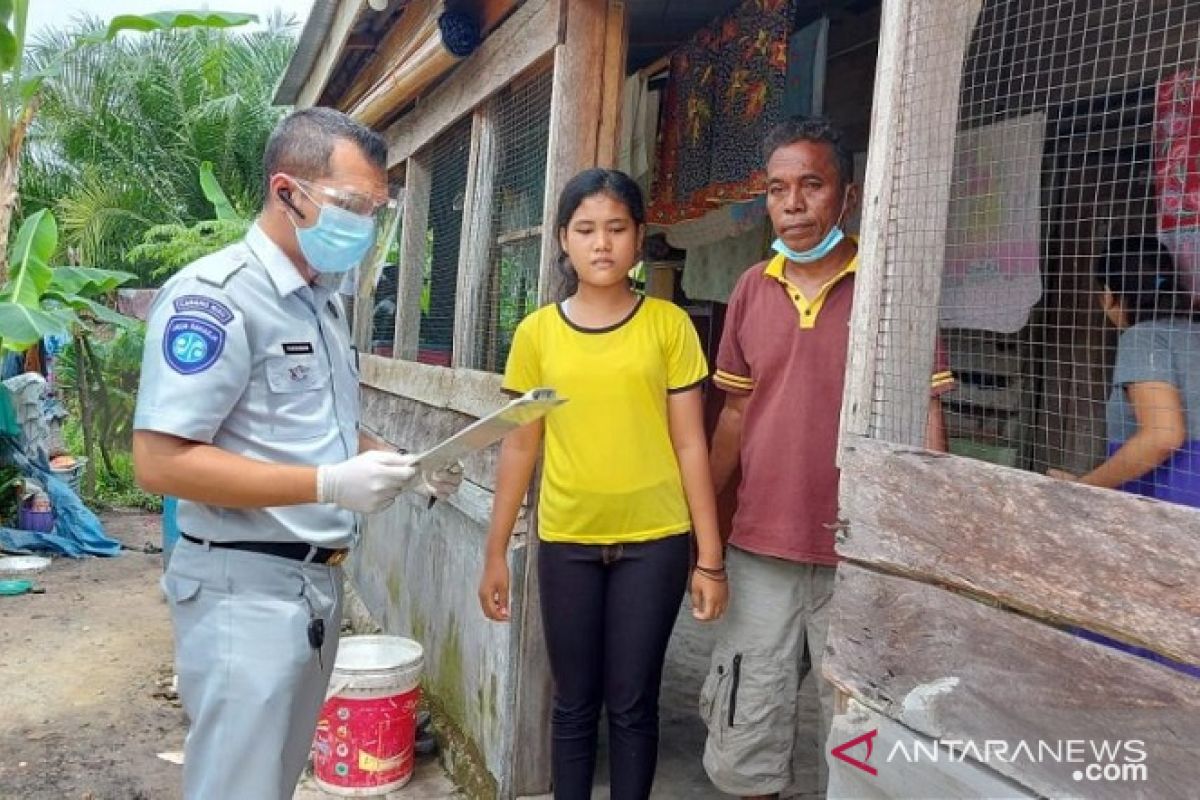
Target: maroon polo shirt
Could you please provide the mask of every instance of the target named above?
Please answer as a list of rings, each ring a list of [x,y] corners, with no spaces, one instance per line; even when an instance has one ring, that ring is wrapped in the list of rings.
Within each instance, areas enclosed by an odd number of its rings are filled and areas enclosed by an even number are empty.
[[[740,457],[742,476],[730,544],[751,552],[798,562],[836,565],[833,527],[837,521],[839,472],[836,461],[851,309],[857,256],[810,301],[786,279],[782,256],[756,265],[742,275],[730,299],[713,382],[728,393],[750,395],[743,418]],[[937,395],[954,387],[940,347],[932,388]]]

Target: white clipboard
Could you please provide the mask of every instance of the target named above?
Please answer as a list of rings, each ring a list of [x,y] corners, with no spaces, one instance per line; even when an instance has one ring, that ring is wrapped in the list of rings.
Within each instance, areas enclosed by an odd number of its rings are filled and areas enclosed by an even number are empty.
[[[420,471],[431,473],[450,467],[460,462],[465,456],[489,446],[517,428],[541,418],[555,408],[566,402],[566,398],[560,398],[552,388],[535,388],[489,415],[474,422],[416,457],[414,464]]]

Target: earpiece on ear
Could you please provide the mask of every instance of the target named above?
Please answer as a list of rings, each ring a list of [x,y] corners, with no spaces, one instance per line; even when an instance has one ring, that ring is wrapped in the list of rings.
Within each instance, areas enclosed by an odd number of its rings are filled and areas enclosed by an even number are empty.
[[[291,190],[286,187],[280,187],[277,191],[277,195],[282,203],[292,210],[300,219],[306,219],[305,215],[293,202],[291,198]]]

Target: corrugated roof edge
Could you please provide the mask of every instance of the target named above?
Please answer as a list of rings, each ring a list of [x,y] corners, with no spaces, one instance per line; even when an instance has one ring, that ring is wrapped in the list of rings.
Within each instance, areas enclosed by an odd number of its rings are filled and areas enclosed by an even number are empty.
[[[309,75],[330,31],[339,0],[313,0],[312,6],[292,57],[276,88],[273,99],[275,105],[294,105]]]

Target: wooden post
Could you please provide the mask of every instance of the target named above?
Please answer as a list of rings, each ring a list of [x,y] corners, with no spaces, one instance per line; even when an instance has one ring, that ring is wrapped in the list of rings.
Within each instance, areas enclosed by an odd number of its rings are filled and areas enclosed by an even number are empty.
[[[421,311],[421,298],[426,257],[428,217],[431,186],[431,177],[427,154],[416,154],[407,161],[405,202],[400,245],[400,262],[398,271],[397,307],[395,325],[394,357],[413,361],[417,357]]]
[[[619,125],[620,94],[627,48],[627,15],[624,0],[559,0],[563,23],[559,43],[555,49],[545,192],[538,298],[542,304],[560,299],[562,286],[556,267],[558,244],[554,219],[559,194],[568,180],[582,169],[614,162]],[[550,717],[551,691],[536,580],[538,551],[536,534],[528,542],[519,618],[514,621],[520,628],[516,706],[517,733],[514,739],[513,786],[516,796],[541,794],[550,791],[550,729],[544,722]],[[602,77],[597,81],[597,64]]]
[[[492,251],[493,184],[496,166],[496,134],[493,103],[488,102],[474,113],[463,222],[460,239],[453,346],[453,366],[474,369],[480,367],[482,338],[479,326],[489,318],[485,308]]]
[[[623,79],[623,62],[627,41],[625,0],[561,0],[566,29],[555,53],[548,160],[543,218],[551,222],[543,227],[539,295],[541,304],[560,300],[563,284],[556,265],[558,251],[557,232],[553,223],[559,194],[569,179],[581,170],[613,161],[619,129],[620,87],[618,78]],[[597,64],[601,74],[597,81]]]
[[[857,280],[842,430],[915,446],[923,445],[946,240],[946,229],[964,55],[980,8],[980,0],[915,0],[884,4],[863,218],[862,265]],[[915,37],[913,31],[939,30],[939,37]]]

